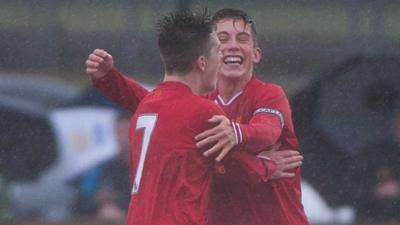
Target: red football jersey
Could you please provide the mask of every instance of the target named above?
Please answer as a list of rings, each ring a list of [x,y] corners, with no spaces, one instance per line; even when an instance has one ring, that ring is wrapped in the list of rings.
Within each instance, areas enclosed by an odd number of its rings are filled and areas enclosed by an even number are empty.
[[[208,96],[222,107],[228,117],[232,120],[238,144],[235,151],[226,158],[234,159],[224,161],[217,171],[216,187],[213,196],[213,205],[212,209],[217,225],[248,225],[266,224],[281,225],[309,225],[301,202],[300,169],[295,169],[296,177],[291,179],[267,180],[276,167],[272,161],[264,161],[256,159],[256,154],[280,142],[280,150],[289,149],[298,150],[299,146],[294,130],[291,115],[291,110],[286,95],[280,86],[262,82],[253,77],[243,90],[226,102],[216,92]],[[102,79],[93,81],[95,86],[111,99],[133,111],[147,92],[140,84],[126,77],[114,68],[109,74]]]
[[[278,225],[308,225],[309,223],[304,211],[301,201],[300,168],[294,170],[296,174],[295,178],[271,180],[254,184],[238,179],[244,168],[241,161],[233,161],[229,160],[224,163],[226,173],[219,174],[215,181],[213,200],[215,225],[263,225],[267,224]],[[234,154],[243,154],[250,152],[257,154],[260,150],[260,139],[268,140],[270,145],[281,143],[280,149],[286,149],[299,150],[299,145],[294,130],[291,115],[291,110],[286,96],[280,86],[263,82],[253,77],[247,84],[243,91],[237,94],[226,103],[216,92],[209,96],[222,107],[226,114],[236,124],[236,132],[240,150]]]
[[[214,102],[194,95],[189,87],[179,82],[164,82],[159,85],[142,100],[132,118],[130,133],[131,155],[132,192],[127,221],[127,225],[203,225],[209,222],[208,206],[214,168],[214,161],[203,156],[201,151],[195,145],[195,136],[201,132],[211,128],[212,124],[207,121],[211,116],[224,113]]]

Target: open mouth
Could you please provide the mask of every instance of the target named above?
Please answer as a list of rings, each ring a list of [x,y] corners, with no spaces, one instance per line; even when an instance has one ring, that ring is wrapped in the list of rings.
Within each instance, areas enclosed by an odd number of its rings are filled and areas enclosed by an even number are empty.
[[[241,65],[243,62],[243,57],[241,56],[233,55],[229,55],[222,58],[224,59],[222,60],[224,64],[231,65]]]

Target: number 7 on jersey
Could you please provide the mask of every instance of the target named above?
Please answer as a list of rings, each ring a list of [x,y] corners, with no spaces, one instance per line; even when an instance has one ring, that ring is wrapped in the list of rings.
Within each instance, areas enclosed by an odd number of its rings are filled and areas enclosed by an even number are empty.
[[[141,115],[139,116],[137,121],[136,130],[143,129],[144,129],[143,139],[141,148],[139,161],[136,172],[132,189],[132,194],[138,193],[139,189],[139,188],[145,160],[151,137],[151,135],[155,126],[157,119],[157,114],[144,114],[146,115]]]

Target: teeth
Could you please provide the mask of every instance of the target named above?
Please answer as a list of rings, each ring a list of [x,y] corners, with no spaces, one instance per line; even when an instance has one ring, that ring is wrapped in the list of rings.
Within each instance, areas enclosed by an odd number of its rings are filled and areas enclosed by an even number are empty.
[[[227,56],[226,58],[225,56],[224,62],[227,63],[242,63],[242,58],[238,56]]]

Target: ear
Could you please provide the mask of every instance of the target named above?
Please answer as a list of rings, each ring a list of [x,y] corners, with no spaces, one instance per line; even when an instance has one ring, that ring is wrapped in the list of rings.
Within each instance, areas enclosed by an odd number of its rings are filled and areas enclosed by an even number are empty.
[[[253,63],[259,63],[261,59],[262,55],[262,51],[261,48],[257,47],[254,48],[253,59]]]
[[[205,56],[199,56],[196,61],[196,67],[202,72],[204,72],[206,67],[206,60]]]

